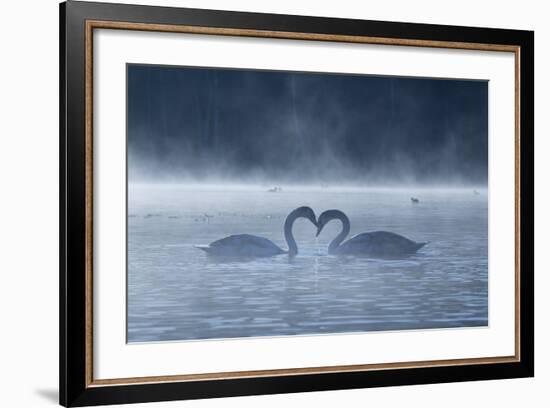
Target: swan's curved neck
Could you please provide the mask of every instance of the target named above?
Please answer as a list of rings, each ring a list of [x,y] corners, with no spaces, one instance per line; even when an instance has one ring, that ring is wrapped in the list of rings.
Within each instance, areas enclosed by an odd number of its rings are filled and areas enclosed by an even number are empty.
[[[293,210],[287,217],[285,221],[284,228],[284,234],[288,247],[288,252],[289,256],[295,256],[298,252],[298,248],[295,240],[293,234],[292,230],[294,222],[296,219],[302,216],[297,210]]]
[[[348,217],[342,212],[338,210],[334,210],[331,214],[331,219],[336,219],[342,221],[342,229],[340,233],[333,239],[329,245],[328,252],[330,254],[334,253],[350,232],[350,222]]]

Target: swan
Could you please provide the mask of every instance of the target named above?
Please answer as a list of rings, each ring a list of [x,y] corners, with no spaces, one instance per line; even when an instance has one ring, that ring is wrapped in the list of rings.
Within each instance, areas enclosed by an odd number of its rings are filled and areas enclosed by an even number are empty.
[[[328,248],[328,253],[336,255],[361,255],[379,258],[392,258],[410,255],[416,252],[429,242],[417,243],[395,233],[384,231],[378,231],[362,233],[357,235],[342,243],[350,231],[350,223],[349,219],[342,211],[333,209],[323,212],[318,219],[318,224],[317,237],[319,235],[326,224],[334,219],[340,220],[343,224],[343,228],[339,235],[333,239]]]
[[[299,218],[305,218],[317,226],[316,216],[313,210],[309,207],[298,207],[287,215],[284,226],[284,234],[289,250],[287,252],[268,239],[250,234],[239,234],[226,237],[213,242],[208,245],[197,245],[195,247],[204,251],[211,256],[227,256],[250,257],[268,257],[287,253],[292,257],[298,253],[297,245],[292,232],[292,228],[295,220]]]

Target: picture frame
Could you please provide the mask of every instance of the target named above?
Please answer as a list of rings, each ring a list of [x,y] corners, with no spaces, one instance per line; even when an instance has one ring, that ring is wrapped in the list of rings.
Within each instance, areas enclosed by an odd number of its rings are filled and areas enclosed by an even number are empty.
[[[69,1],[60,4],[60,350],[60,404],[64,406],[80,406],[314,391],[527,377],[534,376],[534,45],[534,32],[528,31],[373,21],[146,6]],[[94,331],[94,304],[98,299],[94,284],[94,249],[98,235],[94,231],[94,170],[100,164],[94,149],[94,111],[99,109],[94,98],[94,34],[101,29],[128,32],[202,35],[225,38],[250,38],[328,43],[335,47],[342,44],[363,44],[384,47],[403,47],[409,50],[423,50],[440,49],[510,53],[514,59],[514,153],[514,221],[514,297],[514,353],[503,356],[480,357],[318,366],[290,366],[286,368],[212,372],[180,375],[128,376],[124,378],[97,379],[94,374],[94,353],[98,353],[97,335]],[[499,256],[498,249],[491,256]],[[110,271],[122,274],[126,271]]]

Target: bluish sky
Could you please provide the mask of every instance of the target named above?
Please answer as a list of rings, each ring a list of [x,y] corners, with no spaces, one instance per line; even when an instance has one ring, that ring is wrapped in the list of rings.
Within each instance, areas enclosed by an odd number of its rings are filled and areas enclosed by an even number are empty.
[[[129,64],[127,73],[129,181],[171,180],[190,181],[223,181],[285,183],[338,183],[368,185],[419,183],[485,185],[487,180],[488,130],[488,83],[484,81],[450,80],[248,70],[174,67]]]

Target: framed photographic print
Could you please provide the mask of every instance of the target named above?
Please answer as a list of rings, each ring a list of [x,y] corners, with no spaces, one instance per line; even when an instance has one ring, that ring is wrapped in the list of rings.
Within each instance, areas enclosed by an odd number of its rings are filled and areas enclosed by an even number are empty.
[[[533,296],[533,150],[534,34],[524,31],[95,3],[70,1],[60,6],[60,204],[60,403],[66,406],[78,406],[521,377],[534,375]]]

